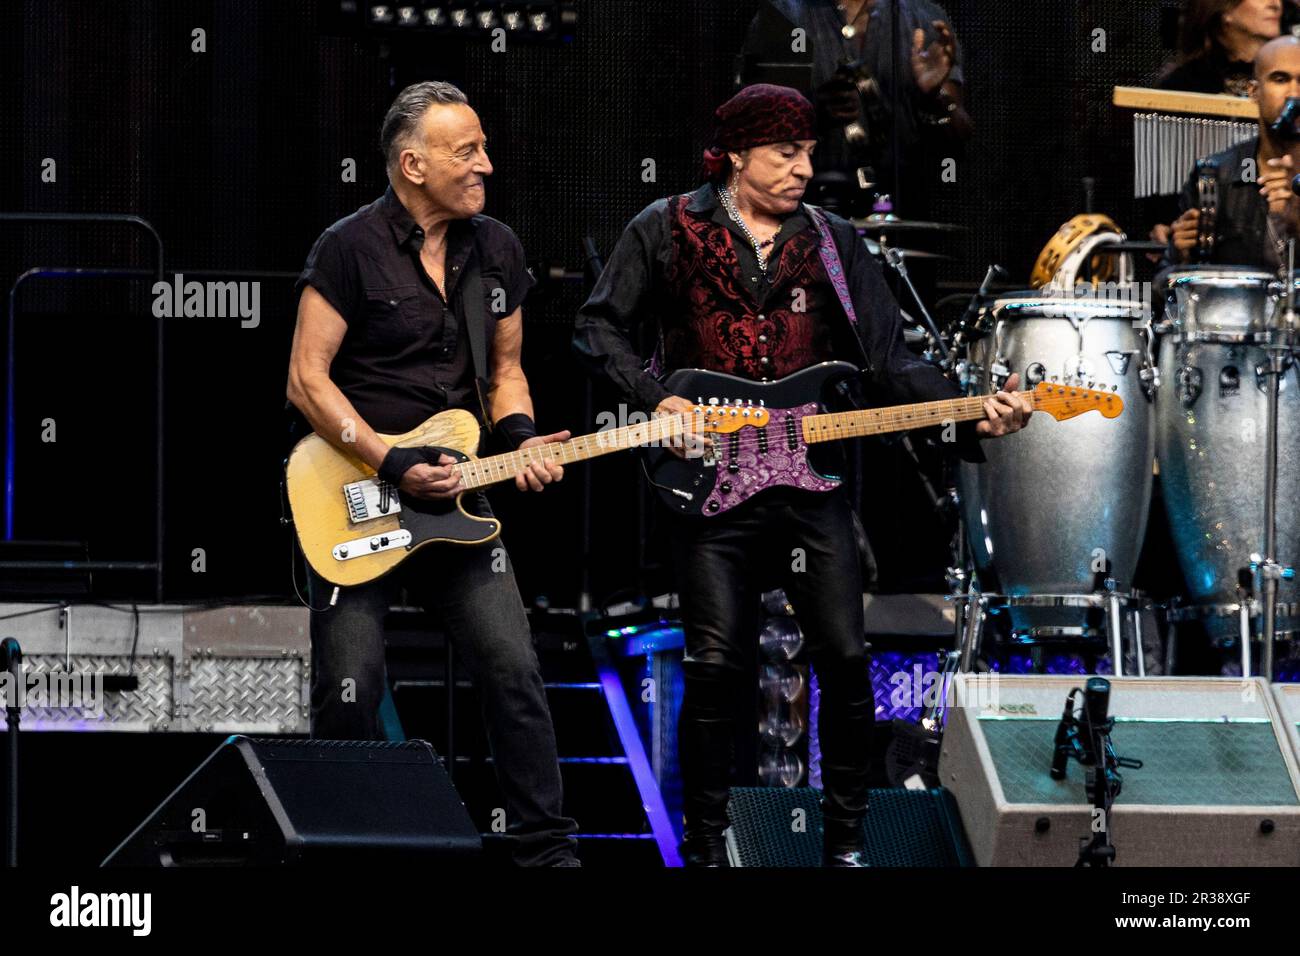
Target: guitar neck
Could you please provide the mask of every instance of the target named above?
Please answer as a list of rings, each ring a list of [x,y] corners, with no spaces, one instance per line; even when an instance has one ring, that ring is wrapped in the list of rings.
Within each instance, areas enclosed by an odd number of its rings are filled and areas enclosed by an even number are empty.
[[[977,420],[985,417],[984,402],[989,396],[976,395],[954,399],[842,412],[810,415],[802,418],[803,438],[808,444],[845,438],[884,434],[944,424]],[[1031,390],[1016,393],[1035,407],[1035,394]]]
[[[497,455],[460,462],[452,467],[461,477],[463,487],[468,490],[484,487],[512,479],[531,464],[553,462],[562,466],[580,462],[617,451],[638,447],[681,435],[685,429],[684,417],[679,414],[653,418],[645,422],[585,435],[567,441],[544,444]]]

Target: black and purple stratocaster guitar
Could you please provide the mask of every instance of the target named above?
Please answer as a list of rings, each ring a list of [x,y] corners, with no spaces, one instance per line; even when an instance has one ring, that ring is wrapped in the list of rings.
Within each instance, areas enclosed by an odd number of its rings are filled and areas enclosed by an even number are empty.
[[[824,411],[823,396],[837,380],[856,374],[858,369],[846,362],[823,362],[768,384],[696,368],[674,371],[664,383],[671,392],[717,410],[717,414],[746,418],[759,408],[767,412],[762,425],[755,423],[716,437],[710,453],[682,459],[665,448],[646,449],[646,468],[651,481],[665,502],[678,513],[716,517],[766,489],[783,486],[826,492],[842,483],[838,477],[818,473],[808,462],[809,446],[836,439],[888,433],[985,418],[982,396],[833,413]],[[1123,412],[1123,400],[1113,392],[1046,381],[1023,393],[1034,409],[1061,421],[1097,408],[1108,419]]]

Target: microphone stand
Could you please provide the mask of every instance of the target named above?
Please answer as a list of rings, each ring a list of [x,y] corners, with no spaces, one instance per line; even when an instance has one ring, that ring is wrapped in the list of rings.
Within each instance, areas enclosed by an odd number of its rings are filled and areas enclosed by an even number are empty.
[[[22,652],[17,640],[11,637],[0,642],[0,672],[9,678],[10,687],[5,702],[7,731],[6,738],[7,761],[5,819],[5,868],[17,867],[18,817],[18,768],[19,736],[22,696]]]
[[[1294,576],[1292,569],[1282,567],[1276,559],[1276,514],[1279,426],[1279,397],[1281,380],[1292,363],[1291,334],[1296,325],[1295,292],[1295,238],[1287,240],[1287,254],[1282,277],[1284,306],[1275,316],[1265,344],[1268,355],[1267,425],[1264,502],[1265,507],[1263,556],[1256,556],[1254,562],[1260,575],[1263,606],[1261,674],[1268,680],[1273,680],[1277,598],[1280,578]]]
[[[1081,847],[1075,867],[1109,867],[1116,857],[1116,850],[1110,836],[1113,805],[1122,788],[1122,778],[1118,771],[1120,767],[1139,769],[1144,765],[1141,760],[1116,756],[1110,737],[1115,721],[1109,714],[1110,681],[1093,676],[1087,680],[1083,692],[1082,723],[1075,714],[1075,701],[1080,692],[1076,687],[1067,696],[1062,716],[1056,732],[1053,755],[1049,775],[1054,780],[1065,779],[1067,760],[1074,759],[1086,768],[1085,792],[1093,804],[1093,820],[1100,819],[1101,828],[1093,827],[1093,837]]]
[[[579,609],[584,614],[594,609],[591,588],[592,524],[593,509],[591,469],[583,469],[581,487],[580,535],[582,552],[582,562]],[[584,275],[589,290],[594,286],[604,269],[604,260],[592,236],[583,236],[582,243],[584,262]],[[595,417],[593,379],[588,374],[584,377],[583,404],[583,427],[591,427]],[[643,510],[638,510],[638,522],[643,518]],[[638,498],[643,501],[644,495],[638,487]],[[639,537],[644,542],[645,536],[643,532]],[[644,532],[643,527],[637,530]]]
[[[912,299],[916,304],[927,328],[927,332],[933,339],[934,345],[931,351],[931,360],[946,372],[951,370],[952,362],[947,343],[914,286],[910,278],[903,253],[899,250],[888,245],[882,240],[879,244],[887,262],[899,275],[908,289]]]

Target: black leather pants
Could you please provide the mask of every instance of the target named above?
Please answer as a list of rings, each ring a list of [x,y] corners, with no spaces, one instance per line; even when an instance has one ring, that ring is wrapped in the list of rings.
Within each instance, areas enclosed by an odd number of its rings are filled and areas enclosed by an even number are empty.
[[[874,707],[863,629],[862,576],[849,504],[843,492],[820,493],[776,488],[719,517],[674,518],[671,530],[675,567],[685,626],[684,695],[679,727],[679,750],[684,792],[685,842],[688,849],[720,845],[732,772],[737,697],[743,677],[746,645],[757,640],[757,603],[762,575],[784,587],[804,634],[806,650],[822,688],[819,722],[827,847],[853,848],[866,807],[867,780]]]

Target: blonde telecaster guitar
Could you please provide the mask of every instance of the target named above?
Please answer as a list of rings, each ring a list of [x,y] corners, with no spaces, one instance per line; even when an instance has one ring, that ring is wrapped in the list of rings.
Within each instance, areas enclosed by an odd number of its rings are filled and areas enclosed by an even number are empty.
[[[322,578],[338,586],[354,586],[372,581],[391,571],[417,549],[431,543],[476,544],[492,540],[500,534],[499,521],[470,514],[462,506],[463,493],[446,500],[417,499],[401,494],[375,476],[374,470],[313,434],[297,443],[286,464],[287,493],[298,539],[308,563]],[[552,461],[565,466],[612,452],[664,442],[687,433],[726,434],[767,424],[766,409],[717,405],[697,407],[692,413],[666,416],[572,439],[484,458],[474,457],[481,436],[478,422],[469,411],[455,409],[436,414],[412,431],[396,436],[380,435],[390,446],[435,448],[458,460],[454,467],[468,492],[511,480],[530,463]]]

